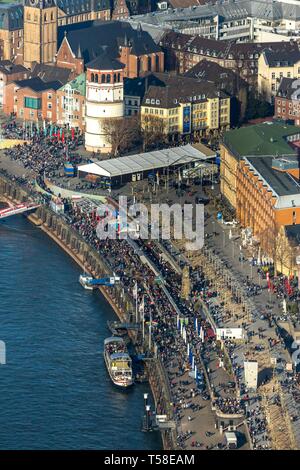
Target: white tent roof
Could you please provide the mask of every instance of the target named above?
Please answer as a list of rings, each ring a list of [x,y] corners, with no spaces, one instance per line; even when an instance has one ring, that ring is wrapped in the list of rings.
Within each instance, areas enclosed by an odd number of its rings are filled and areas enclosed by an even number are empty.
[[[78,166],[78,171],[95,175],[100,176],[114,177],[156,169],[180,164],[211,159],[213,157],[209,157],[188,143],[187,145],[161,150],[133,155],[101,161],[96,161],[89,164]]]

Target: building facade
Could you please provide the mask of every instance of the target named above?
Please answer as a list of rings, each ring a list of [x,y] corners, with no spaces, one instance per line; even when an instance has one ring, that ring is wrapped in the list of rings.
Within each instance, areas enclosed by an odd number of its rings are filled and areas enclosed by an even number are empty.
[[[281,226],[278,231],[276,239],[276,248],[275,265],[276,271],[281,273],[284,275],[289,277],[294,276],[298,276],[299,280],[299,265],[296,261],[300,253],[300,225],[298,224],[293,225]],[[299,330],[298,332],[298,340],[299,338]]]
[[[56,122],[57,117],[56,112],[56,91],[61,87],[61,83],[57,81],[45,83],[39,77],[33,77],[35,78],[12,82],[6,86],[6,99],[3,108],[5,113],[8,114],[14,113],[17,118],[28,121],[38,121],[45,120],[49,122]]]
[[[85,146],[87,150],[99,153],[110,153],[112,149],[112,145],[109,141],[105,124],[109,119],[120,119],[124,117],[123,84],[123,73],[124,65],[120,62],[111,58],[105,53],[95,59],[87,65],[86,80],[86,102],[85,123],[86,127],[85,136]]]
[[[230,122],[233,127],[243,120],[247,108],[248,98],[248,85],[246,81],[241,78],[239,74],[232,70],[221,66],[215,62],[206,60],[202,60],[192,68],[185,74],[188,77],[192,77],[200,81],[213,83],[217,91],[224,92],[231,97],[231,111]]]
[[[197,82],[194,78],[170,76],[167,74],[154,74],[160,79],[163,86],[156,86],[150,85],[145,94],[142,102],[141,111],[141,123],[143,128],[148,131],[154,131],[156,127],[171,138],[175,140],[179,137],[192,134],[196,137],[200,137],[206,135],[215,135],[230,128],[230,97],[224,93],[216,90],[213,84]]]
[[[249,126],[226,133],[221,146],[221,193],[236,211],[236,216],[242,227],[251,228],[253,236],[258,237],[262,247],[268,254],[275,255],[270,251],[274,250],[276,235],[281,226],[298,224],[300,220],[300,192],[299,188],[300,170],[298,159],[298,151],[295,145],[300,139],[300,128],[295,126],[277,122],[260,124],[255,126]]]
[[[17,65],[8,60],[0,61],[0,108],[3,108],[6,98],[6,87],[9,82],[16,81],[26,79],[29,77],[29,72],[26,68],[21,65]]]
[[[85,106],[86,84],[86,78],[85,73],[83,73],[57,90],[57,123],[61,125],[66,125],[72,128],[76,128],[83,132],[85,129]]]
[[[25,0],[24,7],[24,65],[30,68],[33,62],[42,63],[54,63],[55,55],[57,51],[57,7],[54,0]]]
[[[134,78],[140,76],[149,71],[158,72],[164,70],[164,54],[159,46],[157,46],[149,34],[141,29],[134,30],[129,23],[113,22],[101,23],[93,26],[87,25],[81,28],[63,30],[63,27],[59,29],[60,45],[56,57],[56,64],[61,67],[69,68],[73,71],[74,77],[84,72],[84,65],[88,63],[103,52],[103,48],[107,49],[111,57],[115,58],[124,64],[124,77]]]
[[[247,43],[219,41],[198,36],[189,35],[171,31],[167,31],[160,40],[160,44],[165,54],[166,70],[173,71],[184,74],[203,60],[212,61],[239,74],[241,78],[248,82],[250,87],[257,88],[258,72],[258,60],[263,51],[267,49],[274,51],[274,53],[289,55],[299,50],[298,46],[296,42]]]
[[[300,77],[300,51],[295,51],[288,54],[284,53],[274,52],[266,50],[261,55],[258,61],[258,91],[260,96],[266,101],[272,104],[279,89],[280,83],[282,78],[296,78]]]
[[[120,20],[128,18],[130,15],[129,10],[128,8],[125,0],[115,0],[114,3],[114,5],[112,13],[112,20]]]
[[[168,9],[165,2],[159,2],[159,10],[151,15],[145,15],[137,17],[138,20],[147,24],[166,29],[172,29],[183,33],[197,35],[210,39],[244,42],[271,42],[288,41],[292,38],[298,38],[300,29],[300,13],[298,0],[292,0],[296,3],[292,5],[283,2],[268,0],[244,0],[210,1],[193,2],[186,0],[172,0]]]
[[[282,78],[279,87],[275,100],[274,113],[276,118],[284,120],[293,121],[296,126],[300,125],[300,79]]]
[[[6,4],[0,3],[0,60],[8,60],[17,63],[21,63],[23,59],[23,5],[19,4]]]

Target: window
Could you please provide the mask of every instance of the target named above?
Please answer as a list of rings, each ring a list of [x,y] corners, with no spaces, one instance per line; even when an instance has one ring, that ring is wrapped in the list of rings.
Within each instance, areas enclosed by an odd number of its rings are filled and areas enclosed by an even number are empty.
[[[95,83],[98,83],[98,74],[95,74]]]
[[[52,109],[52,103],[48,103],[47,106],[48,109]]]
[[[107,83],[110,83],[111,81],[111,77],[108,73],[106,80]]]
[[[94,82],[95,80],[94,73],[91,73],[91,82]]]
[[[48,100],[51,100],[52,98],[52,94],[50,93],[48,93]]]
[[[41,100],[40,98],[24,97],[24,107],[26,108],[37,109],[41,109]]]
[[[105,74],[102,74],[101,77],[101,83],[105,83]]]

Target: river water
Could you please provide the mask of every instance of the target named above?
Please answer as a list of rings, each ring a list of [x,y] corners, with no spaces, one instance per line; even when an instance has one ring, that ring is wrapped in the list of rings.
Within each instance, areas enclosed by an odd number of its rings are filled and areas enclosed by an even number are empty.
[[[159,433],[141,433],[141,424],[143,412],[143,394],[150,391],[147,384],[138,384],[124,392],[115,388],[109,378],[103,360],[103,340],[110,334],[106,324],[107,320],[116,318],[110,306],[99,293],[86,291],[78,284],[79,268],[52,240],[22,217],[18,216],[0,222],[0,339],[6,343],[6,365],[0,365],[0,449],[136,449],[159,450],[162,446]]]

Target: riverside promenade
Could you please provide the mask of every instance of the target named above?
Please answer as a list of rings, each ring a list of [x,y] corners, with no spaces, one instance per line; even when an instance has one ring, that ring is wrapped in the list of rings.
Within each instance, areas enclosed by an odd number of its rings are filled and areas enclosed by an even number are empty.
[[[84,270],[89,274],[96,277],[102,275],[112,275],[113,273],[111,269],[102,256],[92,247],[73,229],[66,222],[63,218],[56,214],[45,205],[41,205],[35,213],[29,215],[28,219],[42,230],[52,239]],[[170,405],[170,389],[167,376],[160,360],[154,357],[151,361],[146,361],[146,368],[156,407],[158,406],[161,414],[166,414],[169,421],[173,421],[173,411]],[[105,287],[98,288],[113,308],[120,321],[125,322],[130,321],[129,312],[134,312],[135,307],[132,302],[132,300],[122,285],[113,288]],[[21,187],[17,184],[5,176],[0,176],[0,200],[15,203],[27,201],[31,197],[26,188]],[[161,433],[164,450],[171,450],[176,448],[176,432],[172,429],[161,430]],[[136,345],[137,339],[135,333],[130,333],[133,344]]]
[[[155,400],[157,413],[167,415],[168,421],[174,425],[168,429],[162,431],[163,444],[165,449],[173,449],[180,448],[191,449],[195,448],[204,449],[219,448],[224,445],[222,436],[216,429],[215,413],[212,408],[208,394],[204,399],[195,386],[197,382],[190,376],[186,351],[186,346],[182,340],[176,327],[176,306],[170,304],[170,294],[166,296],[163,288],[155,287],[153,291],[153,312],[160,323],[150,347],[147,334],[144,343],[132,334],[133,343],[149,355],[146,365],[149,373],[149,380]],[[143,266],[137,250],[126,245],[124,252],[124,244],[117,244],[113,249],[117,251],[113,254],[110,248],[104,246],[100,247],[91,243],[94,239],[91,232],[90,219],[83,224],[83,219],[77,218],[79,222],[74,225],[64,217],[57,215],[46,206],[42,205],[34,215],[29,216],[30,220],[37,225],[59,244],[81,267],[93,275],[98,276],[105,274],[111,275],[116,270],[112,268],[112,255],[117,258],[117,268],[120,263],[130,267],[124,278],[125,284],[116,288],[102,288],[102,292],[115,310],[121,321],[129,322],[134,315],[135,309],[133,297],[128,294],[132,291],[132,283],[138,277],[149,280],[152,285],[154,274],[148,264]],[[0,185],[0,192],[14,202],[28,200],[27,191],[4,177]],[[184,303],[179,303],[183,315],[194,316],[193,312],[188,310]],[[192,322],[188,330],[188,334],[192,342],[193,333]],[[201,354],[196,354],[197,363],[201,371]],[[178,300],[176,292],[171,289],[172,297]]]

